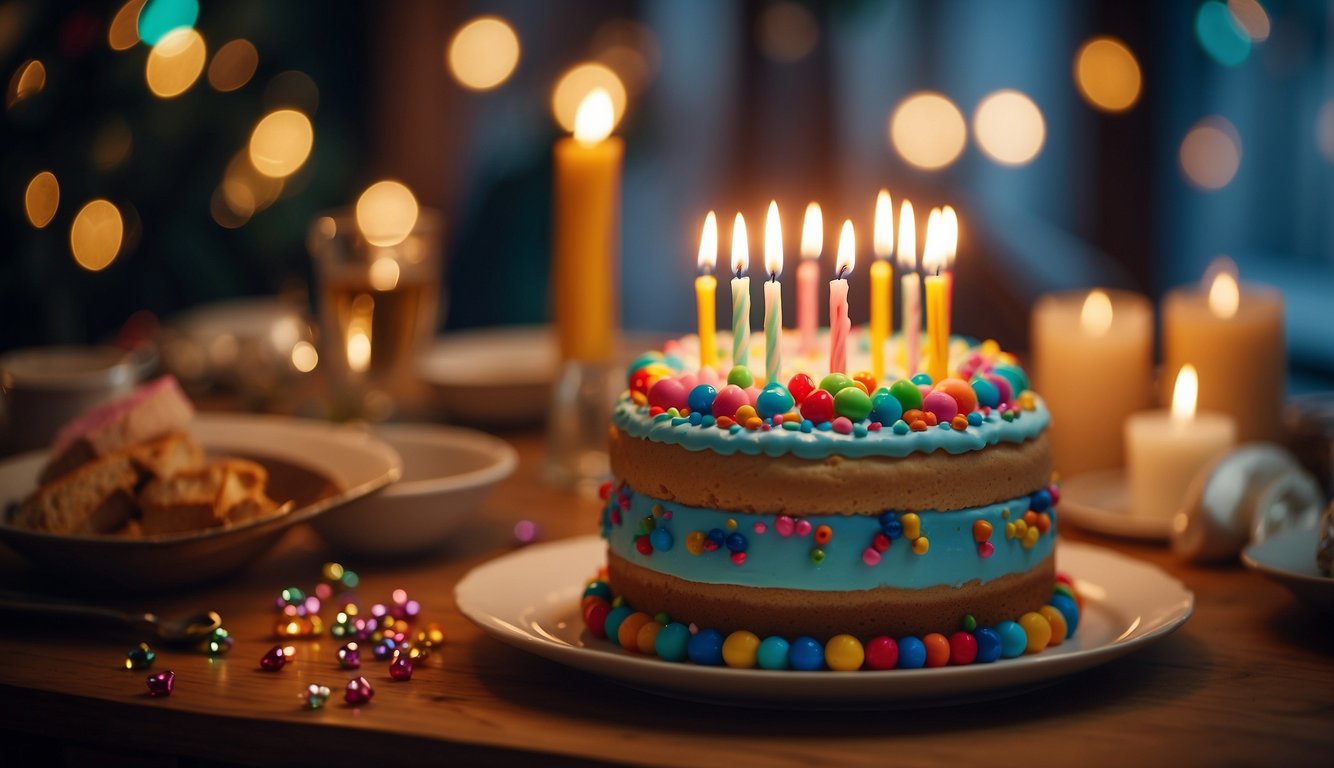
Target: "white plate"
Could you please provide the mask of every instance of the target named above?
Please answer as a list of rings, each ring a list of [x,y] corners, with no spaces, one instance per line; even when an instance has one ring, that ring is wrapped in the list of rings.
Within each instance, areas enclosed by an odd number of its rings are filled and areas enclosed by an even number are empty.
[[[193,420],[190,430],[209,454],[240,456],[269,462],[271,491],[276,501],[287,502],[280,484],[290,490],[295,502],[292,511],[232,526],[176,535],[141,538],[91,535],[66,536],[16,529],[0,521],[0,539],[36,565],[96,592],[111,589],[161,589],[202,582],[235,570],[262,554],[291,526],[313,518],[331,508],[379,489],[400,478],[403,463],[394,448],[360,428],[274,416],[201,414]],[[21,500],[33,491],[47,452],[32,452],[0,462],[0,506]]]
[[[1170,540],[1172,525],[1171,520],[1132,516],[1129,511],[1128,491],[1124,470],[1117,469],[1084,474],[1064,479],[1061,484],[1060,519],[1087,531],[1118,538],[1165,543]]]
[[[1320,574],[1316,561],[1318,533],[1313,527],[1285,531],[1271,535],[1261,542],[1249,546],[1242,552],[1242,560],[1246,566],[1285,586],[1308,605],[1325,612],[1334,612],[1334,579]]]
[[[671,662],[628,652],[589,635],[582,626],[579,604],[583,585],[605,558],[605,545],[599,537],[587,536],[526,548],[475,567],[456,585],[455,598],[462,613],[496,639],[541,656],[627,684],[670,694],[713,701],[801,707],[874,703],[914,706],[940,701],[983,698],[1014,693],[1056,681],[1061,677],[1116,659],[1172,632],[1191,615],[1194,595],[1179,582],[1157,568],[1101,548],[1065,542],[1058,549],[1058,568],[1073,575],[1086,603],[1076,636],[1039,654],[987,664],[914,670],[862,671],[854,673],[741,670]]]

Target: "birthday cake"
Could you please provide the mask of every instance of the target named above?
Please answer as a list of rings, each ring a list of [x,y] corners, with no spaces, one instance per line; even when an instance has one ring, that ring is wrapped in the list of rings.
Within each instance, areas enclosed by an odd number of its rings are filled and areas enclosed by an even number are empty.
[[[815,668],[879,668],[987,661],[1039,650],[1072,634],[1078,621],[1077,599],[1067,580],[1055,574],[1056,504],[1048,439],[1049,413],[1016,360],[990,341],[975,345],[952,339],[948,377],[875,378],[868,374],[829,373],[821,360],[790,352],[797,373],[759,387],[746,366],[736,366],[725,379],[685,362],[699,356],[692,336],[635,360],[611,420],[609,453],[614,480],[605,490],[601,529],[608,549],[606,577],[589,585],[582,605],[588,629],[634,651],[722,664],[730,643],[742,666],[803,667],[798,646],[820,650]],[[850,371],[866,365],[866,336],[857,329],[849,339]]]

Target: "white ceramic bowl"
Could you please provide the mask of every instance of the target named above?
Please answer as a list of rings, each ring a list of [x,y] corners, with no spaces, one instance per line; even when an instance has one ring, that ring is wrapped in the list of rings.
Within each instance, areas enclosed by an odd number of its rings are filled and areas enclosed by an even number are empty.
[[[322,538],[346,554],[377,556],[418,554],[441,547],[470,516],[494,485],[512,474],[517,464],[517,453],[506,441],[470,429],[418,424],[390,424],[374,427],[374,434],[395,448],[403,459],[403,478],[380,492],[331,510],[311,522]]]

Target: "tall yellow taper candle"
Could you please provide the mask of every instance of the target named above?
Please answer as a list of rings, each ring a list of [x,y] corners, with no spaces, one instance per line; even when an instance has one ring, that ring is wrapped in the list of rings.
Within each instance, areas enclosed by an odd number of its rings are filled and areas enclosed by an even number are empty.
[[[577,111],[573,138],[562,138],[555,145],[554,306],[561,358],[597,362],[611,359],[618,304],[615,291],[619,245],[620,182],[623,145],[619,138],[609,136],[614,125],[614,109],[608,92],[598,88],[585,97]]]
[[[695,281],[697,305],[700,368],[716,368],[717,345],[715,330],[716,325],[715,308],[715,300],[717,280],[713,273],[715,269],[717,257],[717,223],[715,213],[710,210],[706,217],[701,236],[697,264],[699,273]]]
[[[874,212],[873,243],[874,259],[870,269],[871,287],[870,318],[870,345],[872,374],[878,383],[885,376],[885,345],[890,333],[892,313],[892,270],[889,259],[893,252],[892,202],[888,190],[882,189],[877,196]]]

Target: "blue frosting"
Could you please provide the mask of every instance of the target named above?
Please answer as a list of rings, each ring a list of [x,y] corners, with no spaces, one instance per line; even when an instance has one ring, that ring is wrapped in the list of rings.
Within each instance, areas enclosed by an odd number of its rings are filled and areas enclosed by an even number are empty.
[[[1029,507],[1031,495],[989,506],[948,512],[930,511],[920,512],[921,534],[930,541],[926,553],[916,554],[910,541],[897,537],[874,565],[866,563],[862,554],[883,529],[880,517],[859,515],[825,515],[805,517],[813,530],[804,535],[779,535],[777,514],[750,515],[661,501],[626,488],[612,495],[603,529],[611,551],[636,565],[696,582],[825,591],[843,591],[888,587],[918,589],[936,586],[957,587],[974,580],[984,583],[1005,575],[1027,571],[1053,552],[1056,530],[1055,511],[1050,512],[1052,525],[1031,548],[1025,548],[1019,538],[1006,539],[1006,522],[1019,519]],[[646,555],[637,550],[636,539],[645,535],[645,518],[653,518],[652,531],[667,530],[671,535],[655,537],[669,546]],[[715,530],[723,535],[716,550],[692,554],[685,543],[693,531],[707,536]],[[973,523],[984,519],[992,525],[992,555],[983,557],[973,536]],[[826,524],[833,534],[825,544],[816,543],[814,529]],[[740,565],[732,557],[739,543],[746,557]],[[816,564],[810,554],[818,547],[825,557]],[[618,498],[628,500],[628,508],[619,507]],[[735,520],[735,530],[728,529],[728,520]],[[613,510],[619,513],[619,523],[614,523]],[[744,543],[729,538],[739,533]],[[763,525],[764,532],[756,532],[756,523]]]

